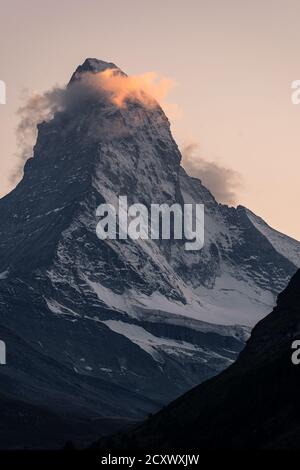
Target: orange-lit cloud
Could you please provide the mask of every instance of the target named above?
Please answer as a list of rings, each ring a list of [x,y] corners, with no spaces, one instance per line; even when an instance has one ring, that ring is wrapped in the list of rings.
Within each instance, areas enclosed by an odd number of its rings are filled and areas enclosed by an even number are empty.
[[[14,182],[21,176],[23,170],[24,162],[32,156],[34,146],[37,136],[37,125],[43,121],[50,121],[57,111],[62,110],[71,103],[76,102],[76,100],[85,95],[86,91],[85,87],[95,89],[107,99],[120,108],[125,108],[129,100],[138,100],[148,108],[156,107],[158,102],[164,109],[167,115],[173,118],[178,117],[179,113],[177,105],[166,100],[168,94],[175,84],[172,80],[164,77],[160,77],[156,72],[151,72],[135,76],[128,76],[124,74],[118,69],[106,69],[104,72],[95,73],[86,72],[81,79],[84,89],[79,88],[75,86],[71,89],[67,87],[56,87],[41,94],[35,93],[31,96],[24,96],[24,102],[17,112],[20,119],[16,132],[17,138],[19,163],[13,171],[10,179]]]
[[[134,76],[128,76],[122,73],[117,69],[107,69],[96,74],[89,73],[85,74],[84,81],[88,84],[104,92],[114,104],[121,108],[126,107],[128,101],[133,100],[137,100],[141,102],[149,108],[157,106],[157,102],[167,109],[174,109],[175,105],[165,102],[170,91],[175,85],[174,81],[165,77],[161,77],[155,72],[150,72]]]

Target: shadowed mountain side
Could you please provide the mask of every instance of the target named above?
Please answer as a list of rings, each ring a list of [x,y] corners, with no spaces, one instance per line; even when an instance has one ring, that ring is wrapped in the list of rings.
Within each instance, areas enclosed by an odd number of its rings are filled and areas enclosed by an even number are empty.
[[[300,445],[300,405],[299,398],[300,376],[300,366],[293,365],[291,359],[291,344],[294,339],[300,337],[300,271],[298,271],[284,292],[278,296],[277,305],[271,313],[255,327],[245,349],[240,355],[236,363],[216,377],[207,381],[184,395],[147,421],[124,434],[103,440],[98,444],[101,448],[136,449],[184,449],[193,450],[219,448],[227,449],[250,448],[284,448],[297,449]]]

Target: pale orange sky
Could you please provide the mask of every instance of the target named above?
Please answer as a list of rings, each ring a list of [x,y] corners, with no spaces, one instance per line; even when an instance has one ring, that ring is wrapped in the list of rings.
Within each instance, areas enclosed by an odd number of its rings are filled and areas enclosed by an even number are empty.
[[[15,131],[18,121],[16,112],[21,103],[22,89],[27,88],[30,92],[47,90],[54,85],[66,83],[75,68],[87,57],[95,57],[114,62],[130,75],[154,71],[175,81],[177,85],[171,93],[170,101],[177,104],[181,111],[181,117],[171,119],[173,132],[179,146],[194,142],[200,145],[199,156],[236,170],[243,176],[244,184],[238,191],[238,203],[245,205],[262,217],[272,226],[300,240],[300,225],[298,214],[300,195],[299,173],[300,169],[300,106],[291,105],[291,81],[300,78],[299,46],[300,42],[300,2],[293,0],[255,0],[251,2],[238,0],[191,0],[113,1],[91,0],[0,0],[0,79],[7,83],[7,105],[0,105],[0,195],[7,193],[11,187],[9,175],[16,165],[16,146]]]

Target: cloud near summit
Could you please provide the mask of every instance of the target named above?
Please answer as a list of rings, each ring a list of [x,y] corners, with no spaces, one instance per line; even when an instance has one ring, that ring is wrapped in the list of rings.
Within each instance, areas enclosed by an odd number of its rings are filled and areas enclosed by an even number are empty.
[[[166,102],[170,91],[175,87],[175,82],[171,79],[161,76],[156,72],[149,72],[139,75],[128,76],[122,73],[117,69],[106,69],[106,70],[95,74],[89,72],[85,73],[82,79],[83,83],[94,88],[105,95],[112,103],[121,108],[126,107],[128,99],[137,100],[143,103],[148,109],[156,106],[157,102],[165,109],[167,113],[176,114],[176,105]]]
[[[97,90],[118,107],[122,108],[126,107],[127,100],[132,99],[140,100],[147,108],[155,107],[158,102],[165,110],[169,116],[174,117],[178,114],[177,105],[167,102],[167,97],[170,91],[175,85],[174,81],[165,77],[161,77],[157,72],[150,72],[139,75],[128,76],[122,73],[117,69],[106,69],[105,71],[94,74],[89,72],[84,73],[81,80],[83,86],[73,87],[72,93],[68,87],[56,87],[41,94],[35,93],[30,96],[27,95],[18,111],[19,123],[16,132],[19,162],[11,176],[11,181],[15,182],[22,174],[24,162],[32,156],[34,146],[37,136],[37,125],[43,121],[48,121],[52,119],[55,112],[64,108],[71,95],[71,101],[76,100],[77,91],[80,96],[92,88]]]

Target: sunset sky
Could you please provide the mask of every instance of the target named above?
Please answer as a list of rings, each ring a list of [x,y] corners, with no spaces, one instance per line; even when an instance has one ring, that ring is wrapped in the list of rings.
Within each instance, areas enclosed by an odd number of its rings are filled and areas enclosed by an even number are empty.
[[[235,177],[236,201],[263,217],[270,225],[300,240],[300,224],[298,215],[300,199],[299,175],[300,171],[300,107],[291,103],[291,82],[300,78],[300,27],[300,2],[296,0],[217,0],[171,0],[133,1],[69,0],[0,0],[0,80],[5,80],[7,87],[7,105],[0,105],[1,138],[0,143],[0,197],[14,187],[9,178],[17,163],[16,128],[18,124],[17,110],[23,103],[24,90],[41,93],[57,84],[64,85],[69,79],[75,68],[88,56],[114,62],[129,75],[139,75],[152,72],[175,83],[167,99],[173,133],[180,148],[188,147],[193,150],[189,158],[228,169],[227,175]]]

